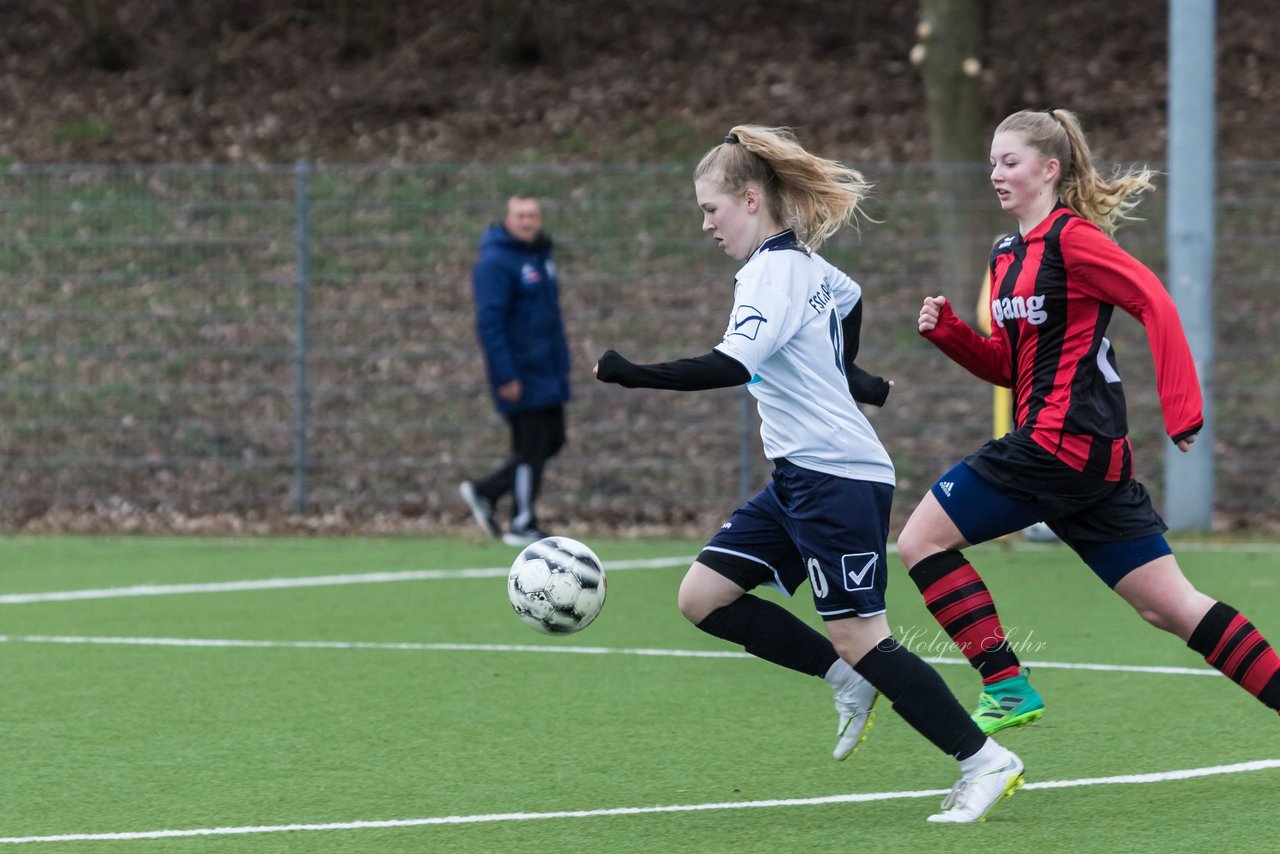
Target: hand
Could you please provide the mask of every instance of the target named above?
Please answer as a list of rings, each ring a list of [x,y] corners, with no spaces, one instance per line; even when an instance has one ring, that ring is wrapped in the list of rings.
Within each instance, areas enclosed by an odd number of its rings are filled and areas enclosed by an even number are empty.
[[[942,308],[947,304],[947,300],[943,295],[925,298],[918,319],[918,331],[922,334],[932,331],[937,325]]]
[[[627,369],[631,367],[631,363],[614,350],[610,349],[601,355],[593,369],[593,373],[597,380],[608,383],[613,383],[625,385],[626,373]]]
[[[1189,450],[1191,445],[1195,443],[1197,436],[1194,434],[1186,438],[1177,442],[1176,445],[1180,451],[1185,453]]]
[[[855,402],[883,407],[891,390],[895,385],[895,381],[891,380],[886,381],[880,377],[870,374],[854,363],[847,367],[847,383],[852,396]]]
[[[499,398],[504,401],[514,403],[518,402],[521,398],[522,394],[522,382],[518,379],[514,379],[498,387],[496,391]]]

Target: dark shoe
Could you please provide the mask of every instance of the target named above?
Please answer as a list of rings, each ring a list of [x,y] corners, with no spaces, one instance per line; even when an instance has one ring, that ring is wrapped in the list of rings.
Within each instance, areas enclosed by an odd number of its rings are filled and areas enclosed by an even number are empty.
[[[463,481],[459,487],[459,493],[468,506],[478,526],[486,533],[495,538],[502,535],[501,529],[495,518],[493,503],[488,499],[478,494],[470,481]]]

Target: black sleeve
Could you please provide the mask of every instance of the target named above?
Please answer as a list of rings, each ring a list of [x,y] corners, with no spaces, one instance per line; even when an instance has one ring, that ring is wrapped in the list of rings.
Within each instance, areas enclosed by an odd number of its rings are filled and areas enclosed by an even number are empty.
[[[649,388],[685,391],[694,391],[728,387],[746,384],[752,378],[741,362],[714,350],[702,356],[649,365],[639,365],[632,363],[613,350],[608,350],[599,358],[596,376],[599,381],[619,384],[628,388]]]
[[[863,311],[861,298],[841,321],[841,326],[844,348],[844,363],[847,369],[856,360],[860,345],[860,332]]]
[[[879,406],[883,406],[887,399],[890,389],[889,383],[881,377],[870,374],[851,362],[846,364],[846,377],[851,394],[856,402]]]
[[[842,335],[844,340],[843,361],[846,379],[851,393],[856,402],[879,406],[883,406],[887,399],[890,389],[889,383],[882,378],[871,374],[856,365],[855,361],[860,345],[860,330],[862,318],[862,303],[860,299],[841,322]]]

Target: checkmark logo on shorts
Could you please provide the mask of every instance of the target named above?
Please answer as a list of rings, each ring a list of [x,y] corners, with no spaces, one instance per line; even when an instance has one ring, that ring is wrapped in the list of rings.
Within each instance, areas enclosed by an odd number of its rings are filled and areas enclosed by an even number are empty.
[[[875,585],[878,553],[855,553],[842,556],[842,571],[845,589],[849,592],[872,589]]]

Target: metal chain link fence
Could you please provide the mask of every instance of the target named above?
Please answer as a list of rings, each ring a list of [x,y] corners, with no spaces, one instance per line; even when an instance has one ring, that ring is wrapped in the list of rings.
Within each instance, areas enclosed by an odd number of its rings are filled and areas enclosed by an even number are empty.
[[[470,524],[456,483],[496,465],[507,452],[507,430],[490,405],[472,319],[470,272],[479,235],[515,190],[539,194],[556,253],[575,368],[567,448],[549,465],[540,514],[554,530],[705,534],[769,475],[759,448],[755,411],[740,388],[697,394],[622,389],[593,382],[590,366],[610,346],[642,362],[703,353],[719,340],[729,308],[734,264],[700,235],[690,166],[473,165],[345,167],[302,163],[283,166],[117,166],[11,167],[0,175],[0,520],[8,530],[449,530]],[[897,525],[939,473],[990,435],[992,393],[917,337],[914,321],[922,296],[945,292],[972,321],[984,259],[994,237],[1013,228],[984,185],[985,166],[971,167],[974,193],[942,212],[962,224],[959,247],[939,239],[936,168],[926,165],[864,165],[877,187],[866,222],[829,242],[823,253],[861,282],[867,295],[861,364],[897,382],[886,408],[868,412],[899,468]],[[1218,527],[1275,527],[1280,518],[1277,311],[1280,163],[1222,164],[1218,178],[1215,377],[1202,379],[1216,400],[1217,432],[1216,461]],[[1161,503],[1177,485],[1162,482],[1163,431],[1145,338],[1137,322],[1118,312],[1111,328],[1127,389],[1138,474]],[[1159,274],[1164,267],[1164,200],[1156,193],[1118,234],[1121,243]]]

